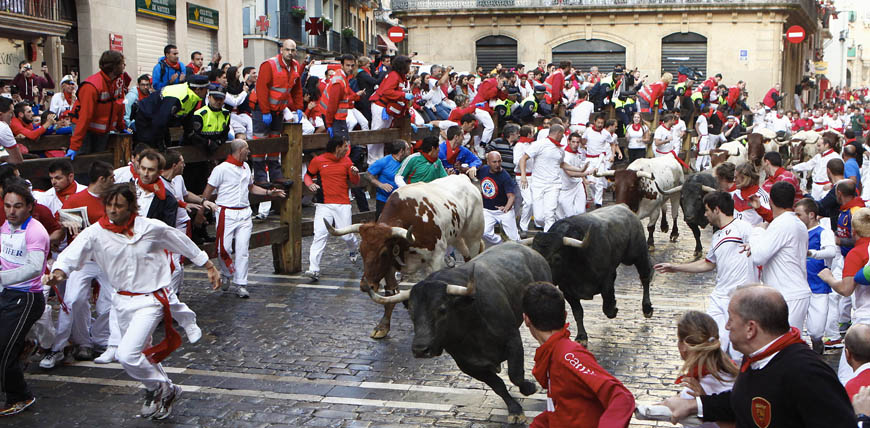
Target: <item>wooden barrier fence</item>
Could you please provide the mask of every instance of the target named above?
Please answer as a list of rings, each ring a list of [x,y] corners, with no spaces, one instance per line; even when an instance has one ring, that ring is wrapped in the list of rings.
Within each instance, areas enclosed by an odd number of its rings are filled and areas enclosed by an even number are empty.
[[[294,180],[286,199],[280,200],[251,194],[251,203],[273,200],[279,204],[280,221],[255,225],[249,248],[272,246],[274,270],[278,273],[294,273],[302,270],[302,237],[312,234],[313,222],[302,222],[302,202],[303,186],[301,181],[303,160],[303,152],[320,152],[325,149],[329,139],[327,134],[302,135],[302,124],[285,124],[282,137],[248,140],[251,155],[261,155],[277,152],[282,153],[282,170],[284,177]],[[438,135],[439,129],[430,130],[425,127],[418,128],[416,132],[412,128],[407,119],[398,122],[399,127],[372,131],[350,131],[350,145],[359,145],[388,143],[398,139],[410,141]],[[132,136],[125,134],[111,134],[107,152],[76,156],[72,164],[76,174],[86,175],[90,164],[98,160],[110,163],[117,168],[127,164],[131,158]],[[51,186],[48,177],[48,166],[55,158],[26,159],[19,167],[22,176],[30,180],[36,189],[46,189]],[[198,146],[179,146],[170,148],[181,153],[187,163],[209,161],[223,161],[230,152],[228,144],[224,144],[213,154]],[[21,142],[32,151],[56,150],[69,145],[69,136],[47,136],[35,141],[26,140]],[[354,221],[374,221],[374,210],[354,215]],[[213,242],[201,246],[212,258],[216,257],[216,250]]]

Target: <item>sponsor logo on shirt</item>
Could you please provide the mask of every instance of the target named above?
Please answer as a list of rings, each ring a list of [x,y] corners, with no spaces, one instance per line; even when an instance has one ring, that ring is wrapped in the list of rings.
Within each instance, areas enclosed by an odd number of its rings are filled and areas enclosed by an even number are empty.
[[[772,417],[771,412],[771,405],[769,401],[761,397],[754,397],[751,402],[751,412],[753,420],[759,428],[767,428],[770,426]]]
[[[572,353],[567,353],[564,357],[565,361],[571,366],[578,370],[581,374],[585,374],[592,375],[596,373],[584,365],[583,365],[579,358],[578,358]]]
[[[498,193],[498,187],[495,181],[490,177],[485,177],[481,182],[481,187],[482,193],[484,198],[491,199],[495,198]]]

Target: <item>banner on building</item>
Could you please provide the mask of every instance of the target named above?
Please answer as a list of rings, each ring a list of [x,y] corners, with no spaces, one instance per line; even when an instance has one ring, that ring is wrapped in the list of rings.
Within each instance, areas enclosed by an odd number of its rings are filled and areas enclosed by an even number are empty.
[[[176,0],[136,0],[137,12],[171,20],[176,20]]]
[[[19,73],[19,62],[26,59],[26,55],[24,41],[16,39],[0,38],[0,78],[7,79],[11,79]]]
[[[816,61],[814,64],[815,74],[823,74],[827,72],[828,64],[827,62],[823,61]]]
[[[189,24],[215,30],[218,30],[219,26],[219,14],[217,10],[204,7],[189,3],[187,5],[187,16]]]

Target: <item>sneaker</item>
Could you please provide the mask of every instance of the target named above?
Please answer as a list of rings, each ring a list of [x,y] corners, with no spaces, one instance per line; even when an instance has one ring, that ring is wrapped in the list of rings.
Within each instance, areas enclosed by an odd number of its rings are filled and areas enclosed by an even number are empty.
[[[63,351],[51,351],[41,360],[39,366],[44,369],[51,369],[64,360],[64,355]]]
[[[822,338],[811,338],[812,350],[818,354],[823,356],[825,348],[823,343]]]
[[[51,352],[51,348],[42,348],[40,347],[30,356],[31,362],[39,362],[47,355]]]
[[[445,262],[447,267],[450,268],[454,268],[456,264],[456,260],[454,254],[453,255],[452,253],[445,256]]]
[[[841,335],[844,335],[848,330],[851,327],[852,323],[850,322],[840,322],[839,325],[839,330]]]
[[[161,400],[161,395],[160,393],[162,388],[159,387],[154,390],[145,390],[145,399],[143,404],[140,410],[140,417],[145,418],[149,418],[156,414],[159,409],[159,404]]]
[[[267,217],[267,215],[263,213],[258,213],[251,218],[254,220],[265,220]]]
[[[194,323],[192,326],[185,328],[185,330],[189,343],[193,344],[198,342],[202,337],[202,330]]]
[[[82,361],[89,361],[94,359],[94,355],[93,348],[89,346],[79,346],[74,354],[75,360]]]
[[[352,251],[350,252],[349,253],[349,259],[351,263],[355,263],[357,262],[359,257],[359,253],[356,251]]]
[[[837,339],[831,338],[826,338],[823,338],[823,342],[826,349],[836,349],[843,348],[844,346],[842,337],[836,338]]]
[[[221,287],[222,291],[228,291],[231,285],[231,278],[226,276],[221,275]]]
[[[34,396],[29,399],[15,403],[3,406],[0,410],[0,416],[9,416],[14,415],[20,413],[37,401]]]
[[[152,417],[152,419],[161,420],[168,418],[171,414],[174,401],[176,401],[183,391],[180,386],[170,384],[164,388],[164,392],[160,402],[160,408]]]
[[[98,357],[94,359],[94,362],[98,364],[108,364],[116,361],[116,356],[117,346],[108,346],[104,352]]]
[[[249,293],[244,286],[237,286],[236,289],[236,295],[240,298],[249,298]]]
[[[308,277],[313,281],[318,281],[320,277],[320,275],[319,271],[306,271],[303,275]]]

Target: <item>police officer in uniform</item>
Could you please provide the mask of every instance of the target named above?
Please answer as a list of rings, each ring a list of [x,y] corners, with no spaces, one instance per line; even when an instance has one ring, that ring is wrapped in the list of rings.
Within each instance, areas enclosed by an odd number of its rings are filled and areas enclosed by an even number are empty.
[[[494,109],[498,116],[499,120],[499,124],[503,126],[506,120],[507,119],[512,117],[512,110],[516,104],[519,93],[519,89],[514,86],[508,86],[507,91],[508,95],[506,99],[497,101],[495,104]]]
[[[542,85],[535,85],[533,94],[530,95],[517,104],[513,106],[511,115],[513,121],[524,124],[532,122],[534,115],[538,112],[539,106],[544,106],[543,102],[546,91],[546,87]],[[549,112],[540,112],[545,115]]]
[[[192,125],[192,134],[190,138],[190,144],[200,144],[206,146],[209,152],[213,153],[228,139],[230,122],[230,115],[229,111],[223,108],[226,94],[218,85],[212,84],[209,89],[208,96],[208,104],[193,112]]]
[[[201,100],[207,95],[209,83],[207,76],[195,75],[188,82],[164,87],[160,92],[153,93],[138,103],[138,108],[135,113],[136,129],[134,136],[134,141],[144,143],[163,152],[169,139],[169,127],[183,125],[185,130],[184,135],[191,135],[192,114]]]

